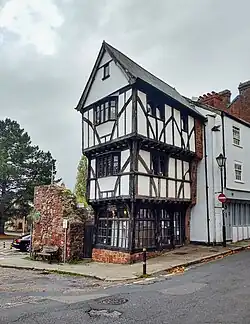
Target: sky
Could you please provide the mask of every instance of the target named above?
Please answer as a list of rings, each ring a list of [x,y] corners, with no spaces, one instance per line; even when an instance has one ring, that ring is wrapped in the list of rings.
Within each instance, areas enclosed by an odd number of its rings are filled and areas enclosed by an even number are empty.
[[[230,89],[235,97],[239,83],[250,79],[250,0],[244,0],[86,0],[0,0],[0,119],[10,118],[18,121],[31,137],[33,143],[45,151],[49,150],[57,161],[58,174],[69,188],[74,189],[77,165],[81,155],[81,116],[74,109],[77,104],[93,66],[103,40],[105,40],[175,88],[182,94],[189,97],[196,96],[212,91]]]

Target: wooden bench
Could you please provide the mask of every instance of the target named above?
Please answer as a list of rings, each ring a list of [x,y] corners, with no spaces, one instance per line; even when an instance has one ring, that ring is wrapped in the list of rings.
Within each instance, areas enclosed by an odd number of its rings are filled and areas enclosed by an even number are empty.
[[[57,260],[59,264],[60,259],[59,248],[58,246],[43,246],[43,248],[39,251],[41,252],[36,252],[35,255],[36,257],[41,256],[43,260],[48,259],[50,265],[52,262],[52,260]]]

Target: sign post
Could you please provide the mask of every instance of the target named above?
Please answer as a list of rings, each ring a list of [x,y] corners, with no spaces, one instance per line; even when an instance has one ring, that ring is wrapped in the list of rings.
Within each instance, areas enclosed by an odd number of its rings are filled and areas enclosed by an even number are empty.
[[[68,223],[68,219],[63,219],[63,229],[65,230],[64,235],[64,250],[63,259],[64,263],[66,262],[67,254],[67,235]]]
[[[224,193],[222,193],[218,195],[218,199],[222,204],[222,228],[223,242],[223,246],[226,247],[226,232],[225,215],[225,210],[224,205],[227,199]]]

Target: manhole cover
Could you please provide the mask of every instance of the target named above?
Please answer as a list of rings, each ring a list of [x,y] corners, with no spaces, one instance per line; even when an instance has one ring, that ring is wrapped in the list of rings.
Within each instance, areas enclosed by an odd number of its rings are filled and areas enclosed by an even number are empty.
[[[122,298],[108,297],[110,298],[107,298],[99,300],[99,303],[107,305],[120,305],[124,304],[128,302],[128,299]]]
[[[189,253],[185,252],[176,252],[173,254],[178,255],[185,255]]]

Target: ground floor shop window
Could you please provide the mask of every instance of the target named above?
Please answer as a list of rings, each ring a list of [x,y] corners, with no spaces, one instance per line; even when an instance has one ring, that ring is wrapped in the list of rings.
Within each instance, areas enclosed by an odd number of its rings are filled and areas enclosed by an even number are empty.
[[[185,230],[184,225],[184,217],[185,213],[181,212],[169,212],[167,209],[143,208],[137,212],[135,220],[135,249],[150,248],[163,248],[172,245],[182,245],[184,242],[184,234]]]
[[[228,206],[227,207],[227,208],[232,215],[232,222],[233,226],[250,226],[250,204],[242,203],[233,203]]]
[[[153,211],[154,210],[146,209],[140,209],[136,216],[135,225],[135,247],[136,249],[145,248],[152,248],[156,246],[156,239],[155,234],[156,228],[155,215]]]
[[[97,244],[113,247],[122,248],[128,248],[129,221],[127,211],[123,208],[116,210],[109,210],[105,209],[100,210],[98,215],[97,226]]]

